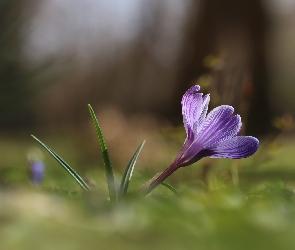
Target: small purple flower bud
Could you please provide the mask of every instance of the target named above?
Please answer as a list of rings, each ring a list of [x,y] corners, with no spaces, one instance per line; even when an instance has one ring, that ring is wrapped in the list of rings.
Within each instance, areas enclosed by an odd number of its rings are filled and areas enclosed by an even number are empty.
[[[30,163],[31,179],[32,183],[35,185],[39,185],[43,180],[44,179],[45,167],[44,163],[42,161],[38,161],[34,160]]]

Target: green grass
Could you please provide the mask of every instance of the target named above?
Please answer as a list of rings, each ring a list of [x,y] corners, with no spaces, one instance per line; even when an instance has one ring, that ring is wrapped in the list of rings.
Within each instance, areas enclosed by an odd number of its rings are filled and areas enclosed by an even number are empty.
[[[106,201],[96,199],[100,196],[96,194],[80,197],[67,197],[29,190],[1,193],[1,208],[0,217],[2,222],[0,226],[1,246],[5,249],[80,249],[84,248],[89,249],[211,249],[294,249],[295,245],[294,235],[295,229],[295,207],[293,195],[283,188],[277,187],[267,188],[258,194],[247,194],[232,188],[223,189],[209,193],[192,190],[181,197],[171,196],[167,197],[151,196],[144,199],[131,199],[114,207],[110,207]]]
[[[145,166],[143,159],[139,158],[130,183],[130,191],[127,199],[111,207],[108,200],[108,191],[102,158],[88,159],[78,149],[82,146],[65,134],[65,140],[60,142],[59,136],[43,138],[64,159],[84,177],[94,180],[97,186],[91,186],[92,192],[84,193],[74,180],[45,152],[46,178],[41,186],[35,187],[30,184],[26,164],[26,156],[28,149],[35,145],[35,141],[4,139],[0,143],[0,148],[6,152],[0,165],[0,231],[1,249],[91,249],[191,249],[226,250],[231,249],[246,250],[261,249],[276,250],[295,249],[295,202],[294,189],[295,177],[294,154],[295,144],[290,140],[277,141],[271,146],[263,147],[251,158],[237,161],[224,159],[204,159],[194,165],[179,170],[166,180],[181,192],[179,197],[164,186],[160,186],[145,198],[136,197],[136,190],[155,173],[161,171],[169,162],[164,162],[162,158],[157,161],[156,157],[152,160],[159,163],[152,166]],[[117,188],[119,188],[124,169],[128,162],[120,162],[115,159],[114,172]],[[141,153],[149,153],[148,142],[146,147]],[[117,153],[110,150],[111,157]],[[136,149],[137,144],[129,146]],[[165,145],[169,148],[170,141]],[[238,170],[235,174],[234,169]]]

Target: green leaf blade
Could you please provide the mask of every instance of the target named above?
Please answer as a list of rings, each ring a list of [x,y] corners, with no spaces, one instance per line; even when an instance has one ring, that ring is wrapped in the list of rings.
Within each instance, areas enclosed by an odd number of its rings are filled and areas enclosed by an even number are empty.
[[[145,139],[138,148],[131,159],[126,168],[123,175],[121,182],[119,195],[119,199],[121,199],[125,196],[126,196],[129,185],[136,162],[139,155],[145,143]]]
[[[90,191],[90,189],[86,183],[72,167],[71,167],[58,155],[45,144],[36,137],[33,135],[31,135],[44,149],[48,151],[48,153],[52,155],[59,164],[72,176],[81,187],[82,189],[86,191]]]
[[[97,120],[95,113],[90,104],[88,104],[88,108],[93,122],[95,127],[96,132],[99,142],[101,149],[102,154],[106,173],[108,187],[110,200],[111,203],[116,201],[116,194],[114,177],[112,169],[112,167],[109,155],[105,141],[100,127]]]
[[[171,185],[165,182],[161,182],[160,184],[166,187],[175,194],[179,196],[180,196],[180,193]]]

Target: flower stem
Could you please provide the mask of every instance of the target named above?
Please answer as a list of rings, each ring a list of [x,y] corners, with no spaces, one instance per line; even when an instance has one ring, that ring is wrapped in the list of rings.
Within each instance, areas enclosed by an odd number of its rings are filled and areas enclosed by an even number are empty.
[[[147,195],[149,193],[160,184],[174,172],[179,168],[175,163],[173,163],[165,170],[153,180],[146,190],[144,190],[144,195]]]

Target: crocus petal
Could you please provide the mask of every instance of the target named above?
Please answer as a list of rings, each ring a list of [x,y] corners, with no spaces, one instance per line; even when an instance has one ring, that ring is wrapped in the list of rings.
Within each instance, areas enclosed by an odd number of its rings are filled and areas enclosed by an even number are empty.
[[[188,162],[191,162],[191,159],[202,149],[202,145],[201,145],[197,143],[193,143],[184,148],[184,147],[179,151],[182,152],[182,163],[185,163],[186,166]]]
[[[247,136],[238,136],[216,143],[209,147],[203,150],[211,152],[210,153],[210,157],[213,158],[227,158],[236,159],[245,158],[250,156],[254,154],[257,150],[259,146],[259,141],[255,137]]]
[[[241,118],[239,115],[235,115],[228,120],[228,122],[221,127],[220,127],[215,130],[211,131],[211,136],[206,142],[204,145],[204,147],[209,146],[212,144],[214,144],[222,141],[227,140],[236,136],[240,130],[242,125]]]
[[[208,94],[204,96],[203,97],[203,101],[201,109],[202,110],[199,117],[197,121],[196,128],[197,129],[193,131],[197,133],[200,128],[200,126],[203,122],[206,116],[208,110],[208,106],[210,101],[210,95]]]
[[[225,139],[230,138],[237,135],[241,127],[240,117],[237,115],[233,117],[232,116],[234,110],[232,106],[222,105],[212,110],[205,119],[200,128],[197,138],[198,143],[203,145],[203,147],[210,146],[210,145]]]
[[[196,92],[200,90],[200,86],[196,85],[192,87],[184,94],[184,95],[182,99],[182,111],[184,124],[187,134],[188,138],[194,137],[195,127],[202,111],[203,102],[203,98],[202,93],[200,93]]]

